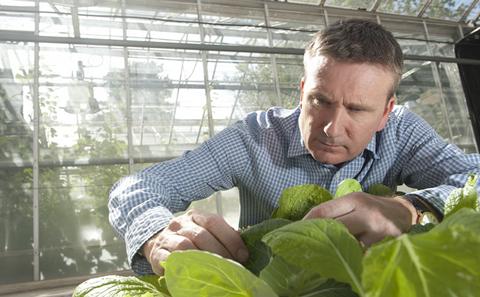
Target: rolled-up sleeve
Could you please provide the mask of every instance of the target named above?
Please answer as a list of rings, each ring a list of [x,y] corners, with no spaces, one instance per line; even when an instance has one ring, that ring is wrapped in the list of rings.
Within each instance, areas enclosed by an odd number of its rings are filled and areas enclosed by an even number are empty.
[[[400,156],[406,162],[402,162],[401,180],[411,188],[420,189],[411,193],[421,197],[427,201],[441,213],[443,213],[445,202],[453,189],[463,187],[470,173],[480,175],[480,154],[466,154],[455,145],[445,142],[424,120],[412,113],[406,112],[402,123],[399,127],[404,136],[398,145]],[[477,185],[477,190],[480,190],[480,185]]]
[[[135,273],[142,274],[153,273],[146,259],[137,253],[146,241],[167,226],[174,213],[185,210],[192,201],[206,198],[216,191],[232,188],[235,184],[235,179],[242,173],[245,162],[249,162],[245,146],[245,140],[241,135],[241,130],[236,127],[231,127],[221,132],[201,145],[197,149],[184,153],[181,157],[154,165],[128,177],[124,177],[113,186],[109,196],[109,220],[116,232],[125,240],[127,253],[128,261]]]

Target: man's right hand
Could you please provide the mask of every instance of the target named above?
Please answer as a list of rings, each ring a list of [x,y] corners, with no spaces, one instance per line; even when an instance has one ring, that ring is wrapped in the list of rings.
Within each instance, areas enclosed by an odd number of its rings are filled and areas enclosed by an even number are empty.
[[[154,272],[159,275],[163,275],[163,268],[160,264],[161,261],[165,261],[172,251],[194,249],[209,251],[230,259],[240,262],[244,262],[248,260],[248,251],[240,236],[240,234],[235,230],[219,215],[202,213],[195,210],[190,210],[185,214],[174,218],[165,229],[155,235],[151,238],[143,245],[142,250],[143,254],[151,265]]]

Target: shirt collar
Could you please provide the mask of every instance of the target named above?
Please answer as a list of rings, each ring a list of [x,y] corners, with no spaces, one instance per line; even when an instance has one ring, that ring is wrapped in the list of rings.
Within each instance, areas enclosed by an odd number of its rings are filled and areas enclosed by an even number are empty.
[[[297,110],[296,124],[291,138],[289,144],[287,158],[291,158],[303,155],[308,155],[310,153],[305,146],[304,141],[303,141],[299,127],[299,115],[301,111]],[[377,146],[376,141],[377,136],[378,138],[380,131],[374,134],[371,140],[368,144],[364,151],[364,154],[369,154],[375,159],[380,159],[376,151]]]

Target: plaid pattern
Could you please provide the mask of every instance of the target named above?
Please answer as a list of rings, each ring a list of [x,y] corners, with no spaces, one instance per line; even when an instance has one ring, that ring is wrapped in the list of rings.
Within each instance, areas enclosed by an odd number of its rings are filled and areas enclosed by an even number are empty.
[[[109,203],[111,224],[126,242],[128,258],[133,270],[140,274],[151,273],[151,266],[137,252],[145,241],[167,225],[175,212],[185,210],[192,201],[206,198],[216,191],[229,189],[235,186],[239,188],[241,208],[240,226],[252,225],[269,218],[283,189],[291,186],[309,183],[318,184],[334,192],[339,182],[347,178],[356,178],[365,189],[376,183],[382,183],[394,189],[402,183],[419,190],[414,193],[424,198],[438,209],[443,209],[444,201],[452,189],[463,186],[470,171],[480,174],[480,154],[465,155],[457,146],[445,142],[425,121],[403,107],[397,105],[390,115],[386,127],[375,135],[362,154],[338,168],[332,165],[323,164],[313,159],[304,146],[298,126],[299,108],[292,110],[277,108],[248,114],[245,119],[227,128],[194,150],[185,152],[182,157],[155,165],[119,181],[112,189]]]

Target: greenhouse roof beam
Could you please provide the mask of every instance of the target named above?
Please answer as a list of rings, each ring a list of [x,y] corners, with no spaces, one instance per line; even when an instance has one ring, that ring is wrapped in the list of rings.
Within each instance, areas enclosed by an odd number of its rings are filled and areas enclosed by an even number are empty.
[[[463,14],[459,20],[461,22],[465,22],[467,18],[471,12],[479,2],[479,0],[473,0],[469,7],[465,10]]]
[[[234,52],[238,52],[274,54],[303,55],[304,50],[300,48],[267,47],[259,46],[227,45],[202,44],[196,43],[160,42],[151,42],[131,40],[111,40],[87,38],[54,37],[50,36],[36,36],[30,32],[25,32],[0,30],[0,41],[19,42],[33,42],[48,43],[75,44],[107,46],[121,46],[147,48],[176,49],[183,50],[217,51]],[[433,56],[405,55],[405,59],[416,60],[426,60],[453,63],[480,65],[480,61],[472,59],[459,59],[447,57]]]
[[[382,0],[375,0],[375,1],[370,10],[372,12],[376,12],[382,2]]]
[[[420,10],[417,16],[418,17],[422,17],[432,2],[432,0],[427,0],[423,6]]]

